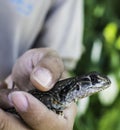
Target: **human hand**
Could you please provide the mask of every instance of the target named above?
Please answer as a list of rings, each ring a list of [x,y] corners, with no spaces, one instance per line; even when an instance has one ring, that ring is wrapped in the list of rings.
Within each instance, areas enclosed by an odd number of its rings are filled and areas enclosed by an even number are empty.
[[[23,121],[19,118],[11,114],[9,114],[1,110],[0,111],[0,130],[49,130],[72,130],[73,125],[75,116],[76,114],[76,106],[73,102],[66,110],[63,111],[64,115],[64,117],[61,116],[50,110],[43,104],[31,95],[25,92],[20,91],[18,92],[16,91],[9,94],[9,96],[5,96],[9,92],[5,91],[1,93],[0,94],[2,98],[4,94],[4,103],[8,105],[13,105],[16,109],[20,115],[22,117]],[[13,79],[17,85],[17,87],[21,90],[27,91],[33,88],[33,85],[37,88],[43,91],[46,91],[53,87],[53,86],[57,80],[61,77],[63,70],[63,65],[61,60],[57,54],[53,51],[49,49],[35,49],[29,51],[19,58],[13,68],[12,75],[5,81],[9,84],[8,85],[10,89],[10,83]],[[3,99],[0,99],[0,103],[2,103]],[[9,100],[7,100],[7,97],[9,97]]]

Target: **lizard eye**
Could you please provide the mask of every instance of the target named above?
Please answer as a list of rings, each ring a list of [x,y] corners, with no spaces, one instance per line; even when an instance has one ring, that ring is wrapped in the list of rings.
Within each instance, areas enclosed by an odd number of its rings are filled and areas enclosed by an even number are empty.
[[[92,75],[91,77],[91,81],[94,82],[98,82],[98,79],[96,75]]]

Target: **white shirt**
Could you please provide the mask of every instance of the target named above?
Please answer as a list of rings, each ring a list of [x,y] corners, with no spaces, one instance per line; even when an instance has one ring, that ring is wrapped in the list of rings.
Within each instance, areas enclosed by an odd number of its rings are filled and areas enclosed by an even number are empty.
[[[83,14],[82,10],[83,10],[82,0],[0,0],[0,79],[2,79],[6,77],[11,71],[11,69],[16,59],[26,51],[29,49],[39,47],[49,47],[55,49],[63,59],[65,61],[70,61],[72,65],[71,61],[75,61],[73,63],[80,57],[82,45],[81,44],[81,40],[83,28]]]

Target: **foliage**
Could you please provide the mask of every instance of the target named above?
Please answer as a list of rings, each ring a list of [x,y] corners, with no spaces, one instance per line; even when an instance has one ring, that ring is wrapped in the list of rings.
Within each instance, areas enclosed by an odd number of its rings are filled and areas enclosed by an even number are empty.
[[[90,99],[89,105],[86,112],[82,115],[78,115],[76,118],[75,124],[74,126],[74,130],[107,130],[105,129],[114,130],[120,130],[120,96],[119,92],[120,84],[120,23],[120,12],[120,7],[119,9],[120,1],[118,0],[103,0],[99,1],[95,0],[89,1],[91,0],[85,0],[84,3],[84,14],[85,18],[84,31],[83,45],[84,43],[85,50],[74,71],[77,75],[90,72],[89,71],[95,70],[105,74],[114,76],[117,83],[117,85],[112,87],[117,87],[118,94],[111,104],[103,104],[100,100],[100,99],[98,95],[99,94],[91,96]]]

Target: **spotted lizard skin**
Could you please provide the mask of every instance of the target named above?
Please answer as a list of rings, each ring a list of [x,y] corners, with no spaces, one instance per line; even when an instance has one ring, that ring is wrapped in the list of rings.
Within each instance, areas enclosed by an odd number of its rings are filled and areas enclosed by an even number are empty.
[[[79,76],[74,77],[58,81],[51,90],[50,90],[46,92],[42,92],[39,90],[35,89],[28,91],[31,94],[43,103],[49,109],[56,112],[56,113],[60,113],[61,112],[72,102],[80,99],[91,95],[95,93],[105,89],[109,87],[111,83],[109,79],[107,77],[96,72],[92,72],[90,73],[85,75]],[[16,114],[17,114],[15,108],[11,108],[9,109],[5,110],[7,111]]]

